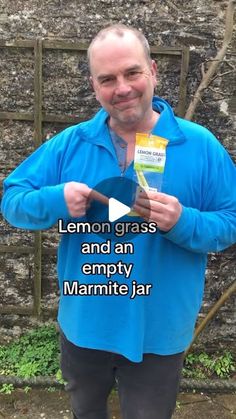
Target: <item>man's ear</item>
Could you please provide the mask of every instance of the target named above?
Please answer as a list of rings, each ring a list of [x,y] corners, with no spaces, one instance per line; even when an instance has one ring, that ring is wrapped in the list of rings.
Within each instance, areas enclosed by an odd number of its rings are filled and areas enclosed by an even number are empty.
[[[156,88],[157,83],[158,71],[156,62],[153,59],[151,65],[151,70],[155,86]]]
[[[89,76],[89,84],[92,90],[95,94],[96,100],[99,101],[98,94],[98,92],[95,86],[94,80],[92,76]]]
[[[89,76],[89,84],[92,90],[94,91],[94,85],[92,76]]]

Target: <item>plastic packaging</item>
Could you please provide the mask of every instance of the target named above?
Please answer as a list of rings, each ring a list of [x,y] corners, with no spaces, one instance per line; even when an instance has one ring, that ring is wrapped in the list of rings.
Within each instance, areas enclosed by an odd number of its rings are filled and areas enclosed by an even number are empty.
[[[133,202],[135,202],[137,197],[142,190],[147,191],[161,191],[164,170],[165,166],[166,158],[166,148],[168,143],[167,139],[155,135],[144,133],[137,133],[136,136],[135,152],[134,161],[134,181],[140,186],[135,190]],[[132,216],[140,216],[133,210],[127,215]]]
[[[136,136],[135,154],[134,159],[135,181],[146,191],[161,191],[164,170],[165,166],[166,156],[166,148],[168,143],[167,139],[155,135],[144,133],[137,133]]]

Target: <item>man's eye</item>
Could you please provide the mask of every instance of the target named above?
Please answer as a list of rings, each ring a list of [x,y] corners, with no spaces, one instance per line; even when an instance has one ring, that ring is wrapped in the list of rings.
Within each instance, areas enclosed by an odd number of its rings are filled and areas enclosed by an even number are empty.
[[[133,79],[139,77],[141,73],[140,71],[132,71],[127,74],[128,78]]]
[[[101,84],[105,85],[108,84],[112,83],[113,79],[111,78],[106,78],[101,80]]]

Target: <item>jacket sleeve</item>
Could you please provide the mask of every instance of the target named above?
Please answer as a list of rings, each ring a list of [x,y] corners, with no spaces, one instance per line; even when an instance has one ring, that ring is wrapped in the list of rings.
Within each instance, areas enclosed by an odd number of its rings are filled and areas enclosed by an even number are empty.
[[[175,226],[168,232],[162,234],[165,238],[182,247],[188,250],[199,253],[218,252],[230,246],[236,242],[236,170],[235,166],[226,150],[222,147],[218,140],[214,141],[209,150],[209,158],[208,166],[209,168],[203,181],[204,185],[202,195],[203,209],[194,208],[183,206],[182,212],[180,218]]]
[[[63,133],[58,135],[45,143],[21,164],[7,177],[3,183],[3,198],[1,204],[2,213],[6,220],[15,227],[34,230],[45,229],[50,227],[57,222],[58,218],[68,218],[69,216],[64,196],[64,184],[60,182],[60,170],[62,154]]]

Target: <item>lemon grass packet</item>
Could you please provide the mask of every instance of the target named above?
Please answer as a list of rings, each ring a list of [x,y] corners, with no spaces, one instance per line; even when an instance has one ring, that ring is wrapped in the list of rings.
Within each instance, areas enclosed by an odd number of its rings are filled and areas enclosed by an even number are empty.
[[[165,166],[166,158],[166,149],[168,142],[168,140],[162,137],[146,133],[136,133],[136,139],[134,161],[135,181],[146,191],[161,191],[164,170]]]

